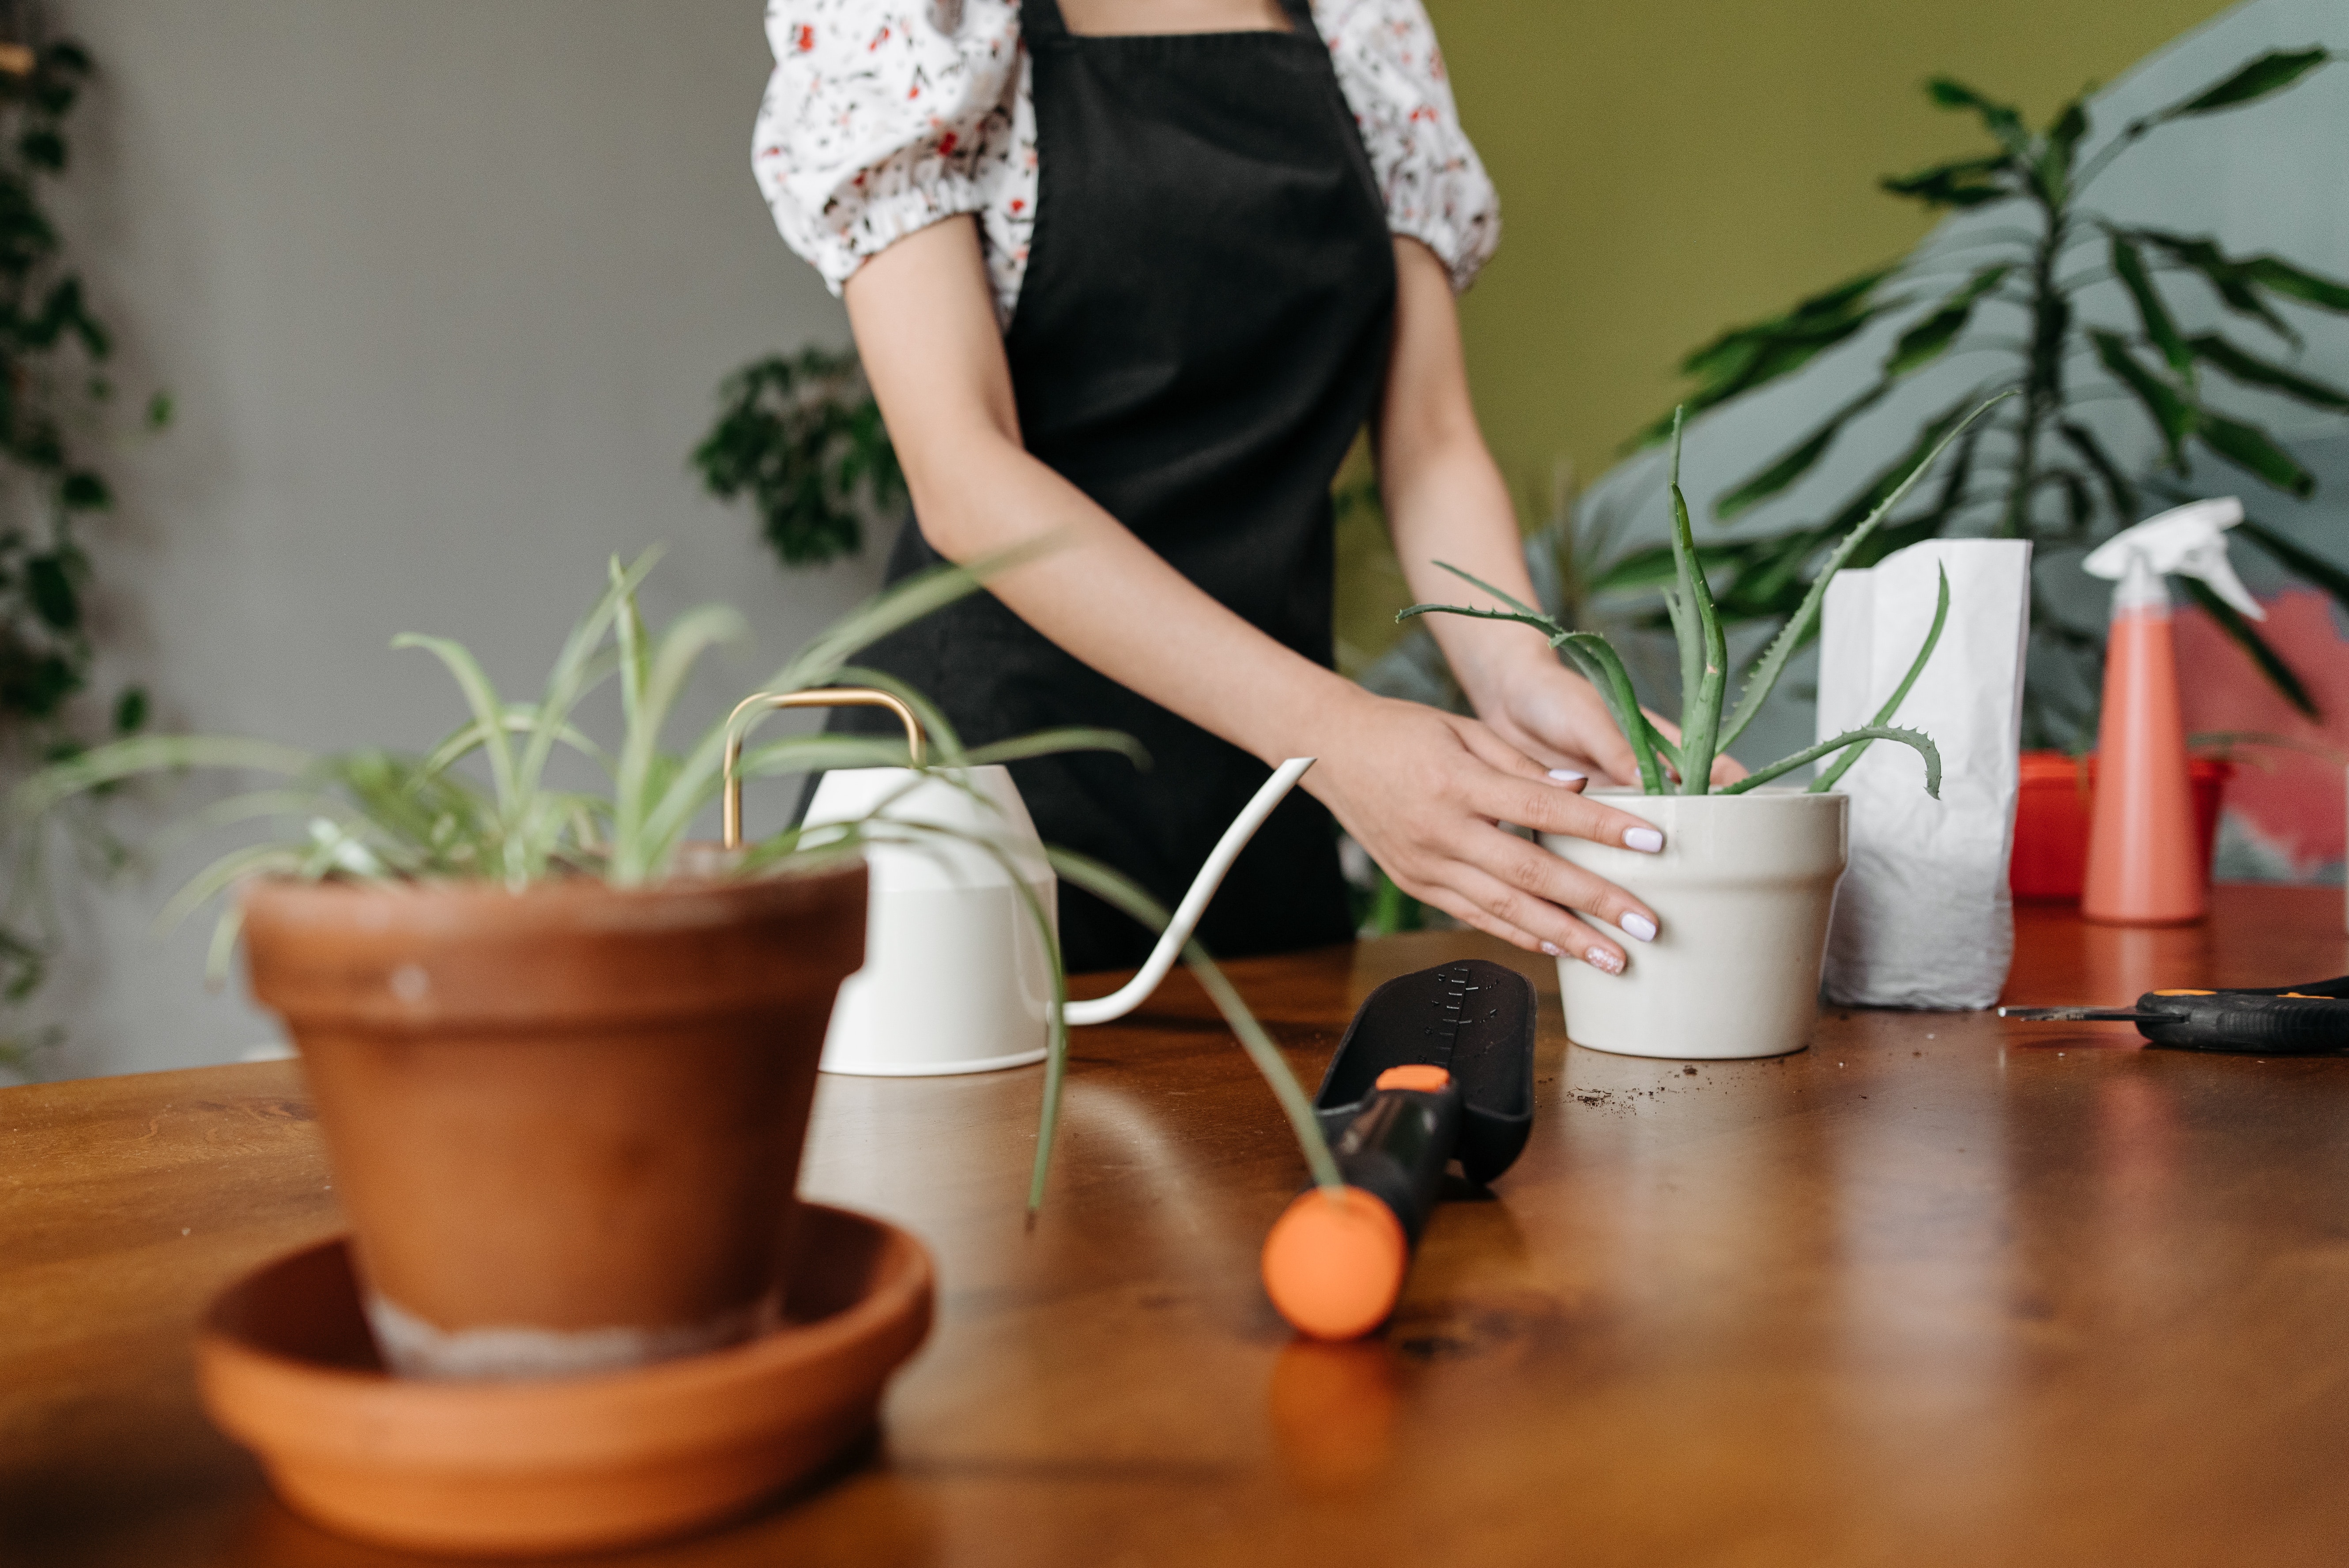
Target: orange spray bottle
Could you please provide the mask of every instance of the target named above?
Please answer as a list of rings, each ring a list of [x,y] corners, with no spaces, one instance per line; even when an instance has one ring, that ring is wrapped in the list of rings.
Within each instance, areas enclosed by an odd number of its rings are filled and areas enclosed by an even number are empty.
[[[2082,912],[2092,922],[2127,925],[2182,924],[2199,920],[2205,912],[2207,881],[2195,826],[2185,734],[2178,687],[2169,599],[2163,578],[2173,573],[2196,577],[2248,618],[2264,619],[2264,611],[2235,575],[2226,553],[2225,531],[2243,520],[2240,500],[2227,497],[2178,507],[2124,531],[2089,554],[2083,565],[2092,574],[2116,582],[2106,652],[2096,780]]]

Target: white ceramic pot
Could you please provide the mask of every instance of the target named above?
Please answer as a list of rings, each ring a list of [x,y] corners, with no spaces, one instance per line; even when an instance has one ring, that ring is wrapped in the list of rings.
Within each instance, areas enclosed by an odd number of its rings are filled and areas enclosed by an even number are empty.
[[[1593,915],[1583,918],[1616,939],[1630,959],[1623,974],[1610,976],[1571,956],[1558,961],[1567,1032],[1577,1044],[1616,1054],[1681,1059],[1765,1057],[1802,1049],[1811,1037],[1835,890],[1847,857],[1847,797],[1765,787],[1738,795],[1652,796],[1619,788],[1591,789],[1590,797],[1655,823],[1666,836],[1662,852],[1647,854],[1560,835],[1543,835],[1544,846],[1630,892],[1656,912],[1661,932],[1651,944],[1631,940]]]
[[[916,843],[876,843],[866,848],[869,884],[864,966],[842,985],[820,1065],[826,1072],[877,1076],[929,1076],[996,1070],[1040,1061],[1047,1053],[1050,975],[1046,946],[1019,887],[1001,862],[974,844],[933,836]],[[1008,855],[1050,921],[1057,922],[1057,884],[1030,818],[1006,767],[982,765],[959,775],[970,792],[903,769],[834,769],[824,774],[804,820],[808,826],[860,820],[877,810],[890,821],[930,824],[990,840]]]

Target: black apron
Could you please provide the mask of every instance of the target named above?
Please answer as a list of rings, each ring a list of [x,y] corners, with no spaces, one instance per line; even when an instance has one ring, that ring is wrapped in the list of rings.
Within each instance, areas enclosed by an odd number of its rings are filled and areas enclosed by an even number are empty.
[[[1037,223],[1006,347],[1025,449],[1082,490],[1200,588],[1293,651],[1326,667],[1332,662],[1332,476],[1381,395],[1390,350],[1395,280],[1383,201],[1306,0],[1282,0],[1294,30],[1144,36],[1071,36],[1053,0],[1024,0],[1040,162]],[[1172,907],[1268,769],[1241,750],[1093,671],[981,592],[875,645],[857,659],[928,694],[971,746],[1065,724],[1107,727],[1135,736],[1154,759],[1147,772],[1113,755],[1078,754],[1010,765],[1043,840],[1104,861]],[[1352,932],[1331,818],[1301,789],[1292,793],[1240,856],[1197,931],[1209,952],[1233,956],[1343,942]],[[1064,884],[1059,907],[1064,952],[1073,971],[1138,965],[1155,937],[1129,918]],[[915,521],[904,529],[888,565],[891,582],[939,562]],[[843,708],[835,728],[885,733],[885,715]]]

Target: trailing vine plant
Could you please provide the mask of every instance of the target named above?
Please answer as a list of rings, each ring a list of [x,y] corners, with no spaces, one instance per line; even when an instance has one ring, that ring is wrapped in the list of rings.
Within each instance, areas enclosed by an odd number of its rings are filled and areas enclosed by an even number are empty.
[[[69,38],[43,38],[36,11],[0,7],[0,765],[12,771],[72,758],[99,738],[134,733],[145,724],[149,700],[140,687],[125,686],[97,717],[84,710],[96,654],[87,611],[94,570],[81,524],[113,505],[113,490],[91,458],[117,399],[107,368],[112,337],[89,304],[44,201],[44,187],[67,168],[67,122],[94,67],[87,51]],[[45,979],[54,941],[36,857],[20,842],[9,847],[10,877],[0,913],[0,1000],[9,1023],[0,1026],[0,1067],[22,1068],[33,1049],[55,1037],[13,1026],[17,1011]],[[121,849],[103,826],[103,797],[85,802],[70,825],[87,858],[119,862]],[[171,417],[169,399],[159,394],[146,406],[145,424],[160,429]]]
[[[2302,342],[2279,303],[2349,314],[2349,285],[2272,254],[2230,256],[2210,238],[2123,222],[2089,205],[2087,192],[2111,165],[2163,126],[2262,101],[2300,83],[2338,57],[2318,46],[2263,54],[2199,91],[2098,137],[2085,98],[2074,100],[2034,133],[2016,110],[1945,76],[1927,87],[1937,107],[1973,114],[1995,143],[1990,151],[1882,181],[1884,190],[1939,211],[2010,210],[2017,222],[1924,247],[1899,264],[1861,273],[1772,318],[1730,330],[1685,358],[1691,413],[1725,405],[1789,376],[1882,318],[1909,317],[1870,383],[1783,453],[1723,493],[1714,509],[1724,524],[1786,490],[1819,465],[1846,426],[1929,366],[1977,356],[1984,373],[1925,420],[1901,456],[1816,521],[1771,537],[1704,546],[1706,562],[1727,569],[1718,611],[1729,622],[1785,618],[1802,603],[1812,562],[1847,541],[1926,451],[1942,441],[1990,386],[2019,385],[2022,397],[1963,436],[1942,479],[1917,507],[1888,521],[1847,563],[1863,566],[1900,546],[1949,532],[2031,539],[2045,549],[2082,550],[2146,512],[2143,487],[2177,500],[2197,457],[2208,452],[2286,495],[2307,497],[2316,480],[2267,429],[2218,409],[2208,397],[2212,376],[2335,414],[2349,413],[2349,395],[2272,356]],[[2160,452],[2156,473],[2132,472],[2082,416],[2085,405],[2118,395],[2149,421]],[[2304,684],[2250,623],[2197,582],[2184,586],[2303,714],[2317,712]],[[2349,605],[2349,573],[2250,520],[2237,530],[2285,569]],[[2104,628],[2072,625],[2034,596],[2033,634],[2060,657],[2098,658]],[[2092,714],[2054,712],[2049,693],[2034,682],[2027,723],[2039,744],[2093,734]],[[2191,281],[2251,336],[2187,330],[2177,284]],[[1639,585],[1670,574],[1671,551],[1656,546],[1624,559],[1600,589]],[[2099,319],[2081,304],[2084,290],[2116,280],[2133,320]],[[1675,418],[1667,415],[1633,440],[1636,448],[1665,439]]]

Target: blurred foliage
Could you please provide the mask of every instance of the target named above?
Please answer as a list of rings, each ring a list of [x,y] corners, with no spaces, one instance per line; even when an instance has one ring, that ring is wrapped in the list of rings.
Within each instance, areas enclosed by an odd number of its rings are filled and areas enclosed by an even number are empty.
[[[2114,160],[2163,125],[2260,102],[2301,82],[2336,57],[2314,46],[2261,54],[2200,90],[2097,139],[2085,97],[2033,132],[2016,110],[1946,77],[1927,87],[1937,107],[1974,116],[1995,144],[1991,150],[1882,181],[1886,191],[1943,211],[2009,209],[2017,222],[1923,248],[1899,265],[1865,272],[1771,318],[1729,330],[1683,359],[1692,412],[1724,405],[1780,380],[1875,324],[1901,325],[1870,385],[1716,501],[1723,524],[1787,490],[1819,466],[1847,426],[1924,368],[1965,357],[1983,369],[1914,431],[1904,450],[1815,521],[1773,536],[1699,547],[1705,567],[1726,573],[1718,604],[1725,621],[1785,620],[1800,603],[1818,558],[1834,550],[1992,387],[2020,385],[2023,397],[1962,437],[1941,480],[1847,562],[1863,567],[1908,544],[1946,534],[2029,538],[2044,549],[2081,550],[2152,511],[2144,491],[2176,500],[2199,457],[2214,456],[2274,490],[2304,499],[2315,480],[2264,428],[2219,411],[2207,397],[2210,374],[2331,413],[2349,412],[2349,394],[2277,361],[2302,345],[2280,303],[2349,314],[2349,285],[2273,255],[2230,256],[2212,239],[2121,222],[2086,204],[2084,194]],[[2156,473],[2131,473],[2081,415],[2085,405],[2119,397],[2148,421],[2161,450]],[[2082,663],[2100,659],[2104,627],[2070,624],[2044,602],[2033,602],[2034,655]],[[2065,744],[2093,732],[2093,714],[2058,709],[2047,682],[2033,681],[2025,710],[2028,744]],[[2285,567],[2349,603],[2349,575],[2251,522],[2240,531]],[[2220,621],[2294,706],[2315,714],[2304,684],[2240,615]],[[2178,284],[2206,291],[2257,347],[2216,332],[2186,334]],[[1670,580],[1671,548],[1661,544],[1622,559],[1606,586]],[[2091,319],[2079,304],[2084,291],[2116,282],[2130,315],[2125,322]],[[1661,440],[1671,428],[1668,414],[1634,439],[1634,448]]]
[[[810,347],[794,356],[775,355],[743,366],[721,384],[719,418],[690,457],[709,494],[728,502],[748,496],[761,517],[763,536],[786,567],[819,565],[859,552],[866,521],[896,520],[907,500],[904,478],[881,417],[854,353]]]
[[[94,569],[78,525],[112,507],[114,490],[89,454],[104,438],[117,394],[105,370],[113,347],[111,333],[92,310],[44,201],[46,183],[65,174],[69,158],[65,126],[95,67],[85,48],[67,38],[43,39],[33,7],[0,9],[0,764],[13,769],[73,758],[102,736],[129,735],[146,724],[149,698],[136,686],[119,691],[102,715],[84,717],[74,701],[90,686],[95,652],[88,614]],[[11,845],[11,872],[0,917],[0,1006],[27,1001],[45,980],[54,939],[40,877]],[[105,825],[102,796],[83,803],[69,820],[86,862],[99,870],[119,863],[123,851]],[[57,1032],[0,1027],[0,1067],[23,1068],[33,1051],[55,1040]],[[158,393],[143,409],[142,424],[159,430],[172,418],[170,398]]]

